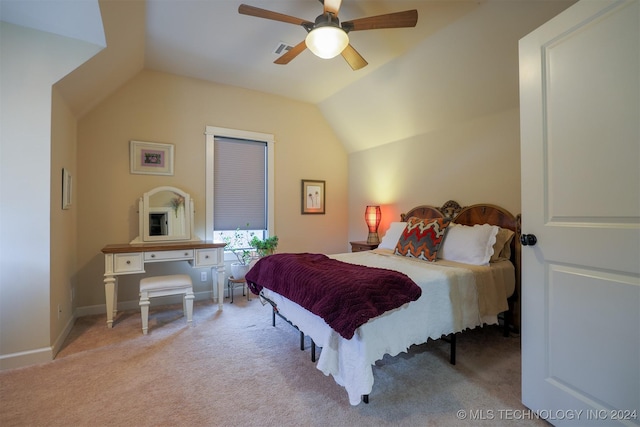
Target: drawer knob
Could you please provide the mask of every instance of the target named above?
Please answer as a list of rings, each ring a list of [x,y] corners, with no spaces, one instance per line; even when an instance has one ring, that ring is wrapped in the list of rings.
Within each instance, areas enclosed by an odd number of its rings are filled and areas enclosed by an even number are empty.
[[[189,255],[187,251],[186,253],[185,251],[184,256],[188,256]]]
[[[151,258],[155,258],[155,254],[151,254]]]
[[[209,255],[205,255],[205,259],[209,259]]]
[[[130,265],[128,264],[131,264],[131,262],[132,261],[128,260],[127,259],[126,264]]]

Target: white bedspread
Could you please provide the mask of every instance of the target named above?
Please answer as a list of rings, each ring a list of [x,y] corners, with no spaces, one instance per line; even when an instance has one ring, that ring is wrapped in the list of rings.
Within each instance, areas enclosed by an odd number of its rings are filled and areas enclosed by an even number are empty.
[[[462,264],[440,261],[432,263],[394,255],[384,250],[368,251],[331,255],[331,257],[346,262],[368,266],[392,269],[406,274],[422,288],[422,294],[419,299],[375,318],[358,328],[353,338],[347,341],[328,326],[324,320],[291,301],[265,288],[262,294],[277,305],[279,312],[307,335],[322,349],[316,367],[326,375],[332,375],[337,383],[346,388],[351,406],[359,404],[363,395],[370,394],[373,384],[373,364],[387,354],[394,356],[408,349],[411,345],[425,343],[429,338],[437,339],[444,335],[496,321],[498,313],[507,310],[507,298],[513,291],[508,279],[509,275],[502,272],[495,274],[495,270],[513,270],[512,264],[506,260],[499,268],[496,263],[489,267],[477,267],[467,268]]]

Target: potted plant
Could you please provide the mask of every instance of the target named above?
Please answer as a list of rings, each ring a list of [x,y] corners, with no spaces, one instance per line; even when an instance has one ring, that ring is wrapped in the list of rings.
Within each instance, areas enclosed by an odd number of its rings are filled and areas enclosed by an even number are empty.
[[[231,236],[220,233],[221,239],[227,244],[224,250],[230,250],[235,256],[238,261],[231,264],[231,274],[234,279],[242,279],[249,270],[251,266],[250,263],[252,259],[252,251],[248,249],[248,245],[246,239],[246,235],[241,232],[240,228],[237,228]]]
[[[273,254],[278,245],[278,236],[273,236],[269,237],[263,240],[254,235],[249,243],[251,247],[255,248],[258,255],[260,257]]]

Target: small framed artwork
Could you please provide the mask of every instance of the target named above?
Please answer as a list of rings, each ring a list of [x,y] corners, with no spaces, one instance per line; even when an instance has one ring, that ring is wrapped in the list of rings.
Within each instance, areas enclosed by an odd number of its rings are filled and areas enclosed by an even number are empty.
[[[66,168],[62,168],[62,209],[66,210],[70,209],[72,202],[72,176]]]
[[[170,144],[135,141],[130,141],[130,173],[135,174],[170,175],[174,175],[174,145]]]
[[[302,179],[302,187],[301,214],[325,214],[325,181],[319,180],[308,180]]]

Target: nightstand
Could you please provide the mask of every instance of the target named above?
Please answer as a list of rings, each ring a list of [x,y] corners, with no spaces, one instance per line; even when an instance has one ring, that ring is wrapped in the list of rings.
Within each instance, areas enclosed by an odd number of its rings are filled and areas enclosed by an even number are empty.
[[[354,252],[366,251],[370,250],[375,249],[379,246],[379,243],[367,243],[367,241],[352,241],[351,243],[350,241],[351,247],[351,251]]]

